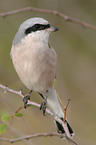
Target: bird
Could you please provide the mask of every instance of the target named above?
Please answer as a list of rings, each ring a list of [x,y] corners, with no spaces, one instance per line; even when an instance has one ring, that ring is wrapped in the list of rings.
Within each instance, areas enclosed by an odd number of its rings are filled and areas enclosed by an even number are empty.
[[[58,117],[63,121],[64,121],[64,113],[60,105],[57,95],[56,91],[53,87],[53,83],[56,75],[56,72],[57,56],[56,52],[49,43],[49,37],[52,31],[53,32],[58,31],[58,28],[52,25],[46,20],[42,18],[38,17],[33,17],[23,22],[20,26],[13,40],[10,54],[12,59],[13,65],[17,73],[21,80],[28,89],[37,92],[41,95],[44,100],[41,104],[41,108],[43,109],[43,114],[45,114],[46,106],[46,102],[48,105],[49,109],[54,115]],[[55,119],[55,123],[58,133],[62,134],[66,134],[64,127],[56,120]],[[74,134],[74,133],[66,118],[65,123],[66,127],[71,138]],[[25,96],[25,106],[30,98],[26,97]]]

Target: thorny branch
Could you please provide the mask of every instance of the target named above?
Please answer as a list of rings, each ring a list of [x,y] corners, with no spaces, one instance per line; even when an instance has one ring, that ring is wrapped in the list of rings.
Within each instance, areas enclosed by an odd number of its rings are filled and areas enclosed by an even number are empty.
[[[14,139],[2,138],[0,138],[0,141],[4,141],[12,143],[15,142],[22,140],[24,140],[37,137],[44,136],[54,136],[65,137],[67,140],[75,145],[78,145],[78,143],[77,143],[68,135],[66,130],[65,123],[51,112],[50,110],[46,108],[46,113],[48,114],[61,124],[62,124],[62,125],[65,129],[65,135],[60,134],[56,133],[43,133],[31,135],[29,135],[22,137]],[[21,96],[20,97],[24,98],[24,96],[21,91],[16,91],[5,86],[1,84],[0,83],[0,88],[4,89],[6,94],[8,92]],[[27,104],[28,105],[32,105],[40,108],[40,104],[39,104],[35,102],[33,102],[29,100]]]
[[[78,24],[84,27],[89,28],[95,30],[96,30],[96,26],[95,26],[91,24],[89,24],[85,22],[83,22],[79,20],[68,16],[63,13],[60,12],[56,10],[44,9],[32,7],[27,7],[23,8],[11,11],[3,13],[0,13],[0,17],[7,17],[7,16],[19,13],[27,11],[33,11],[38,12],[51,14],[59,16],[63,18],[64,20]]]
[[[52,136],[56,137],[54,136],[61,137],[62,137],[62,135],[57,133],[36,133],[38,134],[29,135],[21,137],[15,139],[1,138],[0,137],[0,141],[3,141],[13,143],[24,140],[27,140],[32,138],[41,137],[49,137],[47,136],[54,137]],[[68,141],[73,143],[75,145],[79,145],[72,139],[69,140],[69,137],[68,139],[67,137]],[[64,137],[65,137],[65,136],[64,135]]]

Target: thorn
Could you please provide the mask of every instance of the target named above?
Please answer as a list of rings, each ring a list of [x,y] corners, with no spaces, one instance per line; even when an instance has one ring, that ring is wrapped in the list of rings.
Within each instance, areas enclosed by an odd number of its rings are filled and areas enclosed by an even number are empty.
[[[7,93],[8,89],[7,85],[4,92],[5,95]]]
[[[19,93],[22,94],[24,93],[20,90]]]

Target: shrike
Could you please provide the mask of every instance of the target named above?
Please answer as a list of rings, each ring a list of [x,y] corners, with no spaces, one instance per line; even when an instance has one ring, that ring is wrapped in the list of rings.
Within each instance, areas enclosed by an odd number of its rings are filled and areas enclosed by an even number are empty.
[[[44,99],[45,97],[45,101],[41,107],[43,108],[43,111],[45,111],[44,108],[44,104],[48,103],[49,108],[52,113],[57,116],[62,120],[64,120],[64,114],[60,106],[56,92],[57,91],[53,89],[53,83],[56,73],[56,66],[57,56],[55,51],[49,43],[49,41],[48,43],[50,33],[58,30],[58,28],[53,26],[47,21],[45,19],[36,17],[37,18],[32,18],[27,20],[21,24],[19,29],[14,38],[11,51],[11,56],[15,69],[21,80],[29,90],[32,90],[39,93]],[[56,123],[58,133],[60,133],[64,134],[65,132],[64,128],[63,127],[59,122],[55,121],[55,125]],[[70,136],[74,135],[73,134],[73,131],[69,124],[68,123],[66,119],[65,121],[66,127],[68,131]]]

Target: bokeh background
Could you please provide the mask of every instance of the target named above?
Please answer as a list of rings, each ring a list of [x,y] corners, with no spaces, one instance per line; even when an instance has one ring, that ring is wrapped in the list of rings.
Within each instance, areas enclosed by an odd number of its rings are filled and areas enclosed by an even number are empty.
[[[59,95],[66,106],[68,98],[72,99],[67,111],[67,117],[75,133],[74,139],[81,145],[96,145],[96,31],[94,30],[82,27],[76,24],[67,22],[63,19],[58,16],[36,12],[29,11],[18,14],[13,15],[5,18],[0,17],[0,83],[18,91],[21,90],[26,94],[28,91],[22,83],[14,70],[10,56],[10,51],[12,43],[14,36],[18,29],[20,24],[27,19],[33,17],[42,17],[48,20],[52,24],[59,28],[59,32],[53,33],[50,37],[50,43],[55,49],[58,55],[57,72],[57,88]],[[5,12],[25,7],[30,6],[47,9],[57,10],[67,15],[89,23],[95,25],[96,25],[96,1],[94,0],[47,0],[0,0],[0,12]],[[14,138],[30,134],[47,132],[56,131],[56,129],[52,118],[49,116],[44,117],[39,109],[35,107],[30,107],[30,108],[19,111],[24,115],[20,118],[15,118],[11,123],[10,119],[8,123],[9,125],[6,132],[0,135],[0,137],[5,137]],[[8,93],[4,94],[4,90],[0,89],[0,114],[3,112],[7,112],[12,115],[13,115],[16,110],[23,104],[22,100],[19,96]],[[61,144],[70,145],[66,140],[62,140],[57,137],[42,137],[40,138],[36,138],[26,141],[14,143],[16,145],[49,145],[51,144],[56,145]],[[37,93],[32,93],[32,101],[35,101],[39,103],[43,100],[39,97]],[[0,145],[8,145],[11,143],[0,142]],[[0,119],[0,125],[2,122]]]

